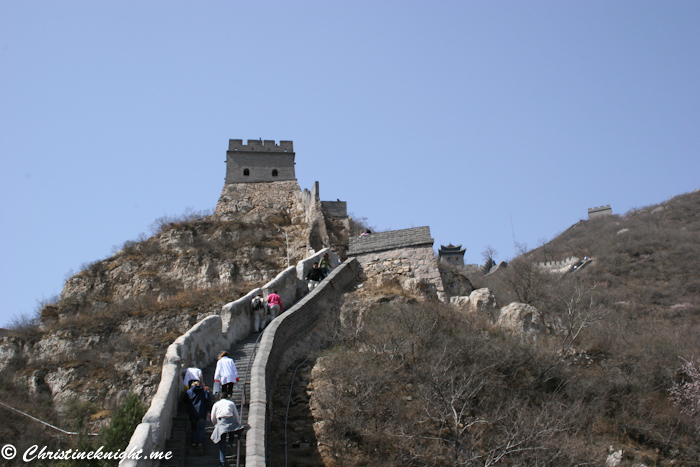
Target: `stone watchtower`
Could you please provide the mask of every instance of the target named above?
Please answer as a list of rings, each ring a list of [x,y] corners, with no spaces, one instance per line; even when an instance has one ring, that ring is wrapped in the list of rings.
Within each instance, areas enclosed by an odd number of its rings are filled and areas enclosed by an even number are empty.
[[[278,145],[272,140],[248,140],[246,145],[242,140],[230,139],[227,153],[226,164],[227,165],[225,184],[288,181],[295,181],[295,155],[292,141],[280,141]]]
[[[441,245],[441,249],[437,252],[439,257],[438,261],[441,262],[458,266],[464,266],[464,257],[466,249],[461,248],[462,245],[455,246],[450,243],[448,246]]]
[[[588,208],[588,214],[589,220],[599,217],[605,216],[612,215],[612,211],[610,205],[603,206],[592,208]]]

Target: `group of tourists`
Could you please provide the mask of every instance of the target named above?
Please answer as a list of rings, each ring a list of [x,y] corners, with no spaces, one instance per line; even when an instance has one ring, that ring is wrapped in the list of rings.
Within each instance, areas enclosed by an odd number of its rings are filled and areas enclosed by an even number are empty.
[[[234,360],[230,358],[229,353],[225,351],[219,354],[214,377],[213,396],[209,392],[209,388],[205,386],[201,369],[194,367],[187,368],[183,375],[183,382],[186,391],[182,398],[187,407],[191,428],[191,437],[192,447],[197,449],[200,455],[204,453],[204,442],[206,421],[208,417],[214,426],[211,438],[219,447],[220,466],[225,466],[226,447],[238,435],[243,433],[249,427],[243,424],[235,403],[231,399],[236,384],[239,380],[238,373]],[[257,293],[251,302],[254,319],[255,332],[259,332],[284,311],[282,299],[275,289],[265,300],[262,293]],[[320,262],[314,263],[305,278],[310,292],[326,277],[330,274],[331,267],[329,254],[325,253]],[[213,404],[213,398],[219,395],[219,400]]]
[[[204,453],[205,426],[208,417],[214,426],[211,438],[219,447],[220,466],[226,466],[226,448],[236,436],[244,432],[248,427],[242,424],[241,417],[234,402],[231,400],[234,388],[239,379],[238,372],[234,360],[230,358],[229,352],[225,351],[219,354],[214,377],[214,398],[218,395],[219,399],[216,403],[212,403],[213,398],[208,389],[204,384],[202,370],[196,367],[186,368],[183,381],[186,391],[182,399],[187,408],[191,429],[191,437],[192,447],[197,449],[200,455]]]
[[[269,294],[266,301],[261,293],[259,293],[252,299],[251,303],[254,319],[254,327],[256,333],[263,329],[283,311],[283,306],[281,298],[276,290]]]

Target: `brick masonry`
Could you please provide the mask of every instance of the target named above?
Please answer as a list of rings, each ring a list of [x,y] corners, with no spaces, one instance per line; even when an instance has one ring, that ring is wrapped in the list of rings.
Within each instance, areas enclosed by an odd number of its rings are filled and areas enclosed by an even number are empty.
[[[293,141],[281,141],[277,145],[274,140],[248,140],[247,144],[243,144],[242,140],[232,140],[229,143],[226,162],[226,184],[235,183],[251,183],[296,180],[295,175]]]
[[[292,224],[306,222],[306,211],[302,198],[302,192],[297,181],[281,181],[272,183],[234,183],[224,185],[214,214],[224,220],[238,219],[248,222],[261,222],[275,216],[287,216]]]
[[[367,277],[393,275],[426,280],[434,286],[439,297],[444,298],[444,287],[433,249],[433,240],[430,235],[429,226],[372,234],[366,236],[351,238],[349,244],[348,257],[356,257]]]
[[[337,305],[342,294],[352,288],[355,283],[358,272],[358,262],[352,259],[338,267],[314,290],[274,321],[266,328],[251,370],[251,390],[248,422],[250,426],[246,436],[246,458],[245,465],[249,467],[265,467],[268,450],[267,437],[269,415],[273,409],[272,404],[272,390],[275,386],[278,372],[286,354],[291,347],[313,329],[319,317]]]

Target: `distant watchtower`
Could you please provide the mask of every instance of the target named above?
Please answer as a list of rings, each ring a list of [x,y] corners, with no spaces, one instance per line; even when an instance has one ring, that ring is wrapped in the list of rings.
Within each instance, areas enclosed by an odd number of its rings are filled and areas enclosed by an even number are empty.
[[[280,141],[278,145],[272,140],[248,140],[247,145],[241,140],[230,139],[227,154],[226,163],[227,164],[225,184],[285,181],[291,181],[296,180],[295,175],[293,141]]]
[[[460,266],[464,266],[464,257],[466,249],[462,249],[461,245],[455,246],[450,244],[447,246],[441,245],[441,248],[438,252],[438,261],[453,265]]]
[[[612,211],[610,205],[603,206],[592,208],[588,208],[588,214],[589,220],[595,218],[605,216],[612,215]]]

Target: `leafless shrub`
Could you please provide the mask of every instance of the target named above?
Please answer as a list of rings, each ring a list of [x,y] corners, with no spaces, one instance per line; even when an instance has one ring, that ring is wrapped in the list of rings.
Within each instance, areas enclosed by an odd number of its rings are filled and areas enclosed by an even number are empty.
[[[369,225],[368,221],[366,217],[357,217],[351,212],[349,216],[350,230],[350,236],[357,236],[366,231],[366,230],[370,230],[372,232],[377,232],[379,231],[376,227]]]
[[[537,266],[527,259],[520,257],[510,262],[508,266],[502,274],[501,280],[507,285],[515,296],[518,302],[540,306],[544,301],[553,282],[554,277]]]
[[[212,210],[204,210],[196,211],[191,207],[187,207],[183,214],[176,216],[165,215],[155,220],[151,227],[152,233],[157,235],[171,229],[184,227],[196,221],[203,219],[212,215]]]
[[[679,376],[669,391],[673,402],[680,407],[683,412],[691,417],[695,417],[700,411],[700,362],[696,361],[681,359],[682,363],[678,371]]]
[[[396,297],[366,309],[362,331],[328,352],[322,360],[324,375],[332,384],[317,384],[324,389],[316,391],[314,396],[328,423],[325,441],[340,458],[340,464],[407,465],[531,465],[546,459],[555,466],[570,443],[567,432],[579,429],[576,425],[581,417],[582,403],[560,399],[572,376],[557,361],[555,353],[523,346],[506,333],[498,333],[486,322],[456,314],[450,309],[437,304],[412,303]],[[589,450],[582,453],[566,453],[573,459],[591,459]]]
[[[597,283],[588,283],[576,278],[559,285],[553,293],[563,310],[563,330],[562,349],[571,348],[579,337],[584,329],[604,319],[610,308],[595,294]]]
[[[15,315],[11,319],[8,325],[8,330],[10,334],[23,340],[35,340],[43,334],[40,328],[41,324],[42,309],[47,307],[52,308],[56,306],[59,300],[59,296],[54,296],[48,299],[44,299],[37,301],[37,305],[32,313]]]

